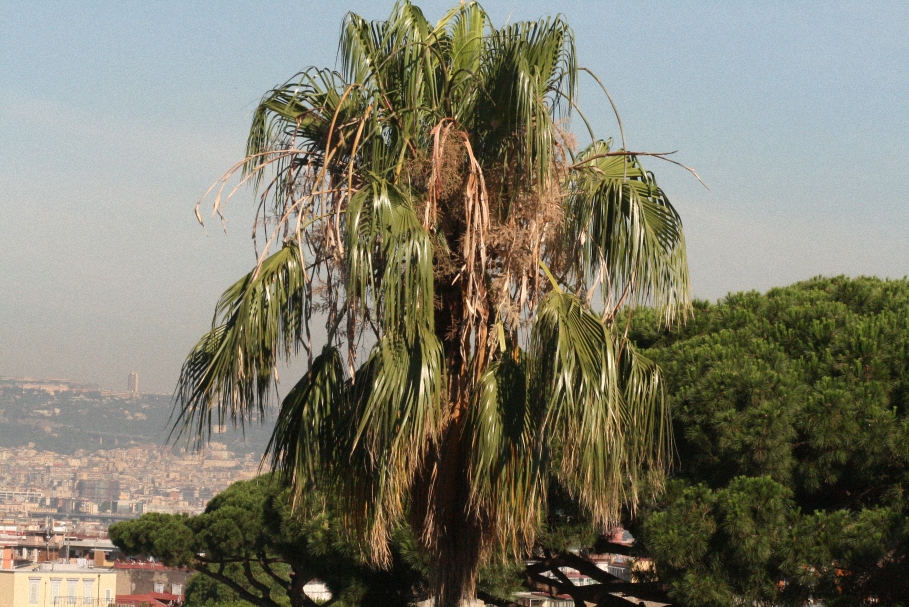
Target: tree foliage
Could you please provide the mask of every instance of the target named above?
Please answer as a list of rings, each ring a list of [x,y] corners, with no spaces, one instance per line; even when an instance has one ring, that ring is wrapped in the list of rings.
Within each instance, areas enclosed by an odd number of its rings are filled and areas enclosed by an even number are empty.
[[[392,546],[391,566],[386,569],[375,568],[366,563],[359,545],[343,529],[329,499],[312,494],[295,511],[290,507],[290,488],[268,476],[253,480],[235,483],[211,501],[203,514],[192,516],[149,513],[135,520],[118,523],[110,527],[110,538],[125,554],[153,556],[169,565],[190,567],[201,573],[187,590],[187,601],[197,607],[240,600],[262,607],[312,607],[316,604],[302,592],[306,583],[317,580],[326,584],[334,596],[326,605],[350,607],[361,605],[407,606],[425,594],[425,561],[406,531],[396,533]]]
[[[186,607],[242,607],[251,604],[261,607],[312,607],[315,603],[301,591],[309,580],[326,583],[333,596],[323,607],[355,607],[361,605],[403,607],[428,598],[427,557],[406,528],[396,530],[392,544],[392,565],[384,570],[367,564],[360,544],[342,527],[335,500],[314,495],[294,510],[288,502],[290,488],[267,476],[251,481],[237,482],[213,499],[203,514],[192,516],[149,513],[137,519],[114,524],[110,529],[111,540],[127,555],[152,556],[169,565],[193,568],[201,574],[191,578],[186,587]],[[589,571],[596,567],[570,552],[578,546],[592,546],[598,537],[588,518],[584,521],[577,503],[556,498],[557,510],[543,530],[534,553],[534,564],[528,568],[524,560],[493,560],[479,569],[477,594],[490,604],[511,605],[514,591],[529,588],[593,599],[601,598],[610,592],[628,591],[630,587],[602,570],[594,573],[601,584],[579,587],[543,575],[567,566]],[[638,586],[638,593],[654,592],[652,586]],[[638,605],[617,599],[615,605]]]
[[[445,607],[472,597],[480,564],[495,551],[521,554],[532,546],[546,507],[547,485],[555,478],[602,528],[614,523],[665,464],[669,444],[661,372],[629,342],[614,316],[623,307],[647,303],[668,323],[685,316],[688,306],[688,275],[681,219],[637,154],[590,135],[591,143],[579,150],[566,121],[577,108],[578,67],[572,30],[561,17],[495,27],[478,3],[460,3],[433,25],[410,1],[396,3],[388,20],[372,22],[350,13],[342,25],[339,71],[311,67],[265,95],[255,112],[246,157],[225,175],[213,207],[221,213],[223,187],[237,171],[260,188],[254,233],[259,263],[221,296],[211,329],[188,355],[179,381],[177,430],[204,441],[213,426],[229,420],[241,426],[265,414],[279,362],[304,354],[310,368],[282,402],[268,455],[301,497],[314,485],[329,487],[345,501],[346,525],[361,532],[376,563],[389,563],[391,531],[407,521],[429,556],[432,592]]]
[[[638,315],[633,338],[664,369],[670,389],[679,464],[673,481],[658,505],[645,516],[639,528],[646,548],[658,562],[661,580],[670,583],[674,597],[683,605],[727,605],[742,601],[757,604],[802,605],[810,596],[828,605],[895,604],[909,601],[909,338],[909,282],[837,277],[816,279],[766,293],[734,293],[715,305],[696,301],[694,319],[686,326],[667,332],[645,314]]]

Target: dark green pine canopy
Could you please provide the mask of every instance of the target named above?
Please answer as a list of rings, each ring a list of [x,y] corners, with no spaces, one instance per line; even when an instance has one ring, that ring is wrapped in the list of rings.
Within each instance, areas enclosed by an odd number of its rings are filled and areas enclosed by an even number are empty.
[[[909,594],[909,281],[838,277],[814,279],[765,293],[733,293],[714,305],[695,301],[696,317],[684,327],[667,332],[646,312],[639,313],[630,337],[665,370],[680,464],[658,503],[638,513],[635,535],[659,570],[660,579],[678,604],[719,607],[733,604],[795,606],[821,603],[837,607],[857,605],[906,605]]]
[[[360,530],[377,562],[388,559],[388,537],[394,526],[409,522],[431,557],[433,586],[439,605],[453,605],[473,595],[478,563],[496,552],[521,552],[533,543],[551,479],[569,491],[604,529],[616,522],[622,506],[634,507],[639,493],[666,464],[670,447],[661,371],[629,343],[626,324],[614,322],[618,310],[644,304],[656,307],[665,324],[684,317],[689,307],[688,273],[680,217],[635,154],[595,139],[579,150],[567,119],[576,109],[577,67],[573,33],[561,17],[495,27],[478,3],[462,3],[433,25],[409,2],[398,2],[387,21],[368,22],[353,13],[345,18],[340,41],[341,71],[309,68],[265,96],[255,112],[246,157],[219,180],[214,210],[219,213],[226,181],[237,172],[260,189],[254,232],[259,263],[220,298],[212,327],[188,356],[177,388],[178,431],[205,440],[216,423],[246,424],[266,413],[278,363],[305,355],[310,368],[282,402],[268,455],[300,493],[317,482],[345,498],[350,524]]]

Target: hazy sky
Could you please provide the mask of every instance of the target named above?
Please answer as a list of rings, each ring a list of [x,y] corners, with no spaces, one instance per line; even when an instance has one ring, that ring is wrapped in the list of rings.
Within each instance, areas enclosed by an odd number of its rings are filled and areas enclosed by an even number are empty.
[[[341,19],[349,9],[371,18],[386,18],[392,2],[333,1],[253,2],[52,2],[3,0],[0,13],[0,376],[64,377],[125,390],[128,371],[138,370],[142,390],[171,392],[185,354],[210,325],[214,305],[222,290],[251,267],[252,195],[238,195],[228,209],[228,235],[211,221],[207,235],[192,216],[195,202],[221,173],[242,156],[251,112],[262,94],[308,65],[334,66]],[[562,11],[575,29],[580,63],[599,73],[619,106],[631,150],[679,151],[675,158],[696,168],[711,188],[710,192],[680,168],[656,161],[647,163],[682,214],[687,236],[694,294],[712,300],[733,291],[781,286],[819,274],[873,275],[900,278],[909,273],[909,12],[908,2],[624,2],[614,1],[517,2],[512,0],[485,3],[496,24]],[[581,102],[601,137],[619,135],[602,96],[585,82]],[[454,1],[421,3],[428,18],[437,20]]]

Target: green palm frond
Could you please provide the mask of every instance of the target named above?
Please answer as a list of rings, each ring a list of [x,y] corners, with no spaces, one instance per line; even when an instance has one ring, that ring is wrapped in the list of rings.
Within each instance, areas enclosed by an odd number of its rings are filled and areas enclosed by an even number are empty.
[[[517,170],[530,184],[532,179],[541,186],[550,178],[554,159],[553,121],[565,102],[576,95],[576,64],[573,34],[563,19],[557,18],[533,22],[516,23],[495,31],[488,37],[482,72],[483,94],[479,94],[473,127],[483,133],[488,151],[498,155],[519,142],[511,152]]]
[[[393,128],[376,128],[370,143],[370,152],[364,159],[366,169],[388,178],[398,173],[405,157],[420,146],[423,129],[437,112],[440,99],[441,76],[432,28],[419,9],[408,2],[400,2],[395,5],[390,19],[382,22],[369,22],[354,14],[348,14],[342,32],[340,50],[342,73],[347,81],[363,88],[364,94],[377,106],[374,123],[382,123]]]
[[[566,199],[567,232],[578,235],[579,249],[576,270],[585,280],[601,280],[603,296],[617,303],[628,291],[627,303],[651,304],[661,309],[667,322],[671,322],[677,314],[686,315],[689,306],[690,292],[684,239],[680,217],[651,174],[645,171],[634,156],[610,155],[609,142],[597,141],[578,155],[568,185],[569,195]]]
[[[374,178],[353,197],[347,209],[347,294],[365,312],[370,306],[386,332],[400,333],[407,341],[414,341],[418,327],[432,328],[433,324],[433,251],[430,239],[416,215],[407,195],[394,185],[384,180]]]
[[[625,337],[616,335],[614,338],[621,348],[620,375],[629,426],[635,430],[628,433],[625,443],[628,455],[626,459],[626,477],[635,490],[640,484],[645,477],[651,490],[661,488],[662,476],[671,464],[674,451],[670,409],[666,396],[666,384],[662,371],[655,362],[639,353],[633,343]],[[636,489],[631,495],[636,498]]]
[[[438,405],[445,376],[444,360],[440,341],[431,330],[424,328],[417,332],[414,340],[409,342],[393,335],[382,339],[374,347],[371,355],[365,364],[366,376],[365,385],[359,387],[361,404],[356,431],[355,443],[363,445],[370,458],[375,461],[391,452],[394,456],[392,460],[399,461],[412,473],[410,465],[429,441],[435,440],[443,421]]]
[[[428,445],[436,441],[443,425],[442,412],[438,406],[445,375],[441,344],[432,331],[419,331],[416,341],[408,343],[395,336],[382,339],[375,345],[369,358],[352,381],[344,378],[343,364],[338,349],[328,347],[316,358],[307,373],[284,399],[268,450],[277,469],[291,478],[298,495],[316,482],[335,487],[348,505],[348,516],[354,525],[368,532],[368,546],[379,563],[387,558],[387,541],[394,524],[405,515],[407,489]]]
[[[278,164],[272,200],[279,206],[292,194],[291,186],[297,179],[291,172],[295,168],[320,168],[326,160],[326,144],[333,137],[333,146],[350,147],[356,130],[357,121],[364,113],[367,101],[359,90],[345,92],[348,88],[338,73],[323,69],[309,68],[281,86],[274,89],[263,97],[254,114],[247,145],[247,159],[244,166],[244,175],[254,174],[254,184],[259,187],[265,173],[261,170],[273,161],[269,152],[278,153],[286,149],[300,149],[303,153],[289,156]],[[337,130],[330,134],[333,122]],[[336,153],[335,158],[343,156]]]
[[[623,504],[635,506],[641,476],[668,461],[668,430],[661,375],[658,368],[646,359],[637,355],[629,345],[574,295],[553,291],[541,305],[533,329],[531,348],[531,391],[545,396],[548,407],[544,430],[560,448],[557,474],[561,481],[589,512],[597,523],[607,527],[619,521],[620,509]]]
[[[444,410],[439,407],[446,374],[441,342],[432,331],[421,328],[413,341],[408,342],[395,335],[386,336],[375,345],[369,358],[358,372],[352,391],[354,418],[349,434],[342,441],[349,453],[349,465],[340,464],[331,475],[348,475],[339,481],[349,505],[350,518],[358,528],[365,530],[369,549],[377,562],[388,563],[387,543],[393,527],[404,519],[408,497],[408,490],[429,447],[437,441],[445,420]]]
[[[539,526],[541,513],[545,511],[545,473],[548,462],[548,443],[539,431],[544,424],[545,410],[540,400],[528,397],[526,363],[508,356],[491,365],[481,378],[476,389],[467,431],[472,438],[471,471],[472,507],[493,518],[496,540],[500,548],[520,555],[533,544],[533,531]]]
[[[306,273],[298,247],[292,241],[227,290],[217,305],[213,329],[194,347],[183,366],[175,396],[182,406],[175,424],[177,435],[188,433],[201,440],[211,434],[213,424],[222,425],[227,421],[241,426],[248,420],[263,419],[278,360],[288,360],[298,352],[310,315]]]
[[[351,419],[351,406],[350,383],[345,380],[342,359],[338,349],[326,346],[322,353],[314,359],[309,369],[282,401],[273,433],[266,451],[275,465],[275,469],[286,475],[298,492],[305,490],[313,484],[326,478],[326,470],[338,464],[342,465],[349,456],[345,444]]]
[[[469,2],[453,9],[437,23],[434,34],[442,52],[448,60],[445,67],[446,77],[444,96],[451,99],[449,111],[458,122],[464,122],[466,115],[450,111],[455,109],[464,110],[473,107],[476,102],[476,95],[481,94],[478,85],[478,79],[483,63],[486,30],[491,26],[488,16],[476,2]]]

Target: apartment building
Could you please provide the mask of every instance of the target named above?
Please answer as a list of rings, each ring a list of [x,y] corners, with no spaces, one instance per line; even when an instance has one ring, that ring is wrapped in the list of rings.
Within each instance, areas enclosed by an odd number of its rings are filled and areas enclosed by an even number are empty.
[[[0,569],[0,607],[106,607],[115,601],[116,575],[114,569],[82,567],[76,565],[53,563],[42,563],[14,569]]]
[[[170,594],[178,597],[181,603],[188,578],[195,572],[186,568],[172,568],[157,562],[127,561],[119,561],[113,564],[117,575],[117,596],[125,595]]]

